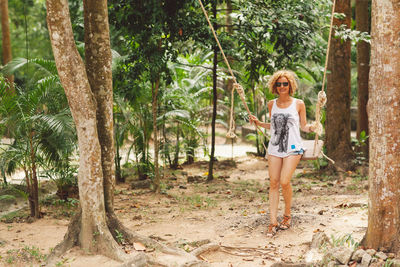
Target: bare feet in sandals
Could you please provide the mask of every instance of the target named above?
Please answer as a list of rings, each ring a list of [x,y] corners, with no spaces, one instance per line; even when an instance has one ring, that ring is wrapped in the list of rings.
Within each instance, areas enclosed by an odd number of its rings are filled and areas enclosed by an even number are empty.
[[[275,236],[279,228],[278,224],[269,224],[267,231],[267,234],[265,234],[269,237],[271,237]]]
[[[284,214],[283,219],[279,226],[280,229],[285,230],[289,229],[291,226],[291,216],[289,215],[285,215]]]

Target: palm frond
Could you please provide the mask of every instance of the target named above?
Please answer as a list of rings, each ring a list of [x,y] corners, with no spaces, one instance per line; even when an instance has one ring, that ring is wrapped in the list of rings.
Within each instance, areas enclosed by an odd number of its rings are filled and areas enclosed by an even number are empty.
[[[16,72],[22,68],[27,64],[32,64],[40,70],[44,72],[44,76],[55,75],[57,75],[57,71],[55,63],[53,60],[48,60],[36,58],[28,60],[25,58],[15,58],[8,63],[3,67],[2,72],[6,75],[12,75]]]
[[[167,112],[158,118],[158,120],[161,120],[171,118],[175,118],[186,119],[186,120],[190,119],[190,113],[186,110],[174,110]]]

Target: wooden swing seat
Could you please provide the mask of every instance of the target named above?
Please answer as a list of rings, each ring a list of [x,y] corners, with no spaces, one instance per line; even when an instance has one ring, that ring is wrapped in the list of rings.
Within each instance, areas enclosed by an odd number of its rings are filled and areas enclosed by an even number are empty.
[[[301,159],[302,160],[315,160],[322,156],[322,152],[323,144],[324,144],[322,140],[318,140],[316,144],[316,141],[314,140],[303,140],[302,142],[305,151]]]

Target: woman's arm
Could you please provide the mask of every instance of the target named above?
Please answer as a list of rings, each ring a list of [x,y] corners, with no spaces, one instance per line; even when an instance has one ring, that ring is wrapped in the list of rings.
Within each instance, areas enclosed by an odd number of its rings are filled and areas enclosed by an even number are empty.
[[[262,127],[268,129],[270,129],[270,123],[261,122],[258,118],[253,115],[251,115],[249,116],[250,122],[251,122],[255,124],[257,126]]]
[[[306,114],[306,110],[304,102],[301,100],[297,100],[297,109],[299,114],[300,122],[300,129],[305,132],[313,132],[314,130],[312,125],[311,124],[307,124]]]
[[[262,127],[266,129],[270,129],[271,124],[269,123],[259,121],[258,118],[253,115],[251,115],[249,116],[250,122],[251,122],[258,126]],[[267,105],[268,105],[268,107],[270,118],[271,116],[271,112],[273,101],[269,101]]]

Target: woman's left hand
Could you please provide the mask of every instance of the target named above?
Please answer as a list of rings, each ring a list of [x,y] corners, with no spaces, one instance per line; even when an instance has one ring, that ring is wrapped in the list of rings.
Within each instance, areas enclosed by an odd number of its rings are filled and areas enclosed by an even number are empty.
[[[258,122],[258,118],[253,115],[249,115],[249,118],[250,122],[255,124],[256,126]]]

